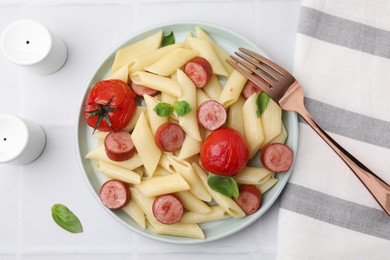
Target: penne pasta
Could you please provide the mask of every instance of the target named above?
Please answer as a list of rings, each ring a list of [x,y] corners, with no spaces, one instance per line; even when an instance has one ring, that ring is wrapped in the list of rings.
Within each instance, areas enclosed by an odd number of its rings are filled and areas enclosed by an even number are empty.
[[[107,157],[105,150],[104,145],[100,145],[86,154],[85,158],[93,160],[102,161],[123,168],[130,170],[131,170],[135,169],[139,167],[143,164],[142,160],[138,154],[139,153],[136,153],[128,160],[120,162],[113,161]]]
[[[160,31],[144,39],[124,47],[117,51],[115,57],[112,67],[112,72],[115,72],[130,61],[147,53],[160,48],[162,39],[163,32]]]
[[[145,68],[146,71],[159,75],[164,76],[168,76],[176,72],[176,70],[183,66],[188,61],[197,56],[199,54],[195,51],[181,48],[177,48],[163,56],[163,57],[151,65]]]
[[[186,191],[182,191],[180,192],[175,193],[175,196],[180,200],[183,205],[184,208],[190,211],[205,214],[205,213],[209,213],[212,209],[203,201],[194,196],[191,192]]]
[[[278,179],[276,178],[270,178],[269,180],[264,183],[257,186],[260,190],[262,194],[264,193],[272,187],[278,182]]]
[[[188,190],[190,189],[190,187],[180,174],[176,173],[168,174],[168,175],[152,177],[147,179],[143,180],[141,184],[134,185],[135,187],[148,197],[152,197],[165,194]]]
[[[246,215],[245,214],[242,210],[232,199],[213,190],[208,186],[207,181],[207,175],[204,171],[197,163],[193,163],[192,165],[197,175],[198,175],[202,182],[204,186],[208,191],[211,196],[218,205],[226,211],[229,215],[234,217],[237,218],[243,217]]]
[[[243,112],[243,106],[245,102],[245,101],[243,97],[239,97],[239,99],[229,107],[229,111],[227,121],[227,126],[236,130],[244,137],[245,137],[245,131],[243,117],[244,119]]]
[[[142,229],[146,229],[146,220],[144,212],[142,210],[134,200],[130,200],[130,201],[126,206],[122,208],[124,212],[126,212]]]
[[[217,76],[213,74],[208,82],[202,89],[207,95],[209,97],[214,100],[218,100],[222,92],[222,87]]]
[[[196,99],[197,107],[199,107],[202,103],[206,101],[211,100],[211,99],[203,90],[199,89],[196,92]]]
[[[154,89],[158,91],[165,92],[176,97],[181,97],[182,93],[180,85],[176,81],[166,77],[161,76],[146,72],[139,71],[134,73],[130,77],[132,81],[136,84],[148,87]]]
[[[229,77],[224,87],[218,100],[219,104],[220,103],[226,108],[233,104],[233,103],[237,101],[241,94],[242,90],[244,86],[247,81],[247,78],[245,77],[237,71],[233,70],[232,74]]]
[[[285,143],[288,136],[287,131],[283,123],[282,124],[282,125],[281,129],[282,127],[280,134],[270,141],[270,143],[278,142],[279,143]]]
[[[122,130],[129,132],[131,132],[133,130],[140,115],[142,113],[146,111],[146,107],[144,106],[136,106],[136,109],[133,116],[132,117],[130,121]]]
[[[247,166],[243,171],[237,174],[233,177],[239,185],[240,184],[250,184],[257,185],[261,184],[265,182],[271,177],[272,173],[272,172],[262,167],[251,167]]]
[[[205,236],[201,228],[196,224],[180,223],[180,222],[173,224],[169,225],[165,225],[160,223],[156,220],[149,217],[147,217],[148,221],[148,225],[147,226],[151,228],[154,232],[158,234],[169,235],[181,236],[194,238],[201,239],[205,239]]]
[[[182,160],[190,157],[199,153],[200,153],[201,146],[201,142],[197,141],[187,134],[186,135],[184,141],[179,153],[178,158],[178,159]]]
[[[141,114],[131,135],[134,145],[138,153],[141,158],[147,172],[148,176],[152,176],[158,164],[159,160],[161,156],[161,152],[157,146],[154,141],[154,135],[150,129],[144,113]]]
[[[218,58],[221,63],[225,69],[229,74],[231,74],[233,70],[233,67],[229,65],[226,61],[226,60],[230,58],[230,56],[228,52],[226,51],[219,45],[203,30],[199,27],[196,27],[196,30],[197,38],[204,40],[210,43]]]
[[[214,74],[220,75],[223,76],[229,76],[229,74],[225,69],[219,60],[212,47],[210,43],[204,40],[203,40],[196,38],[191,37],[187,37],[186,40],[191,48],[193,50],[197,51],[201,57],[205,58],[210,64],[212,68]]]
[[[151,65],[156,62],[164,56],[176,49],[182,47],[182,44],[172,44],[152,51],[141,56],[136,57],[132,60],[128,62],[127,67],[128,65],[128,74],[129,76],[133,73],[137,71],[141,71],[145,70],[145,68]]]
[[[261,115],[261,120],[263,128],[264,138],[263,144],[260,148],[264,147],[267,144],[273,139],[280,134],[280,133],[282,129],[282,110],[278,104],[274,101],[271,99],[269,99],[267,106],[264,111]]]
[[[125,65],[124,65],[116,71],[106,78],[106,80],[115,80],[113,79],[124,81],[122,82],[128,83],[128,67],[126,63]]]
[[[246,141],[247,139],[249,154],[249,158],[253,157],[262,145],[264,138],[263,130],[260,118],[258,117],[256,112],[257,108],[256,101],[258,95],[254,94],[248,98],[245,102],[243,106],[243,119]]]
[[[177,80],[181,88],[182,92],[182,96],[177,100],[181,101],[184,100],[190,105],[191,111],[187,114],[185,116],[179,117],[179,124],[187,134],[197,141],[201,141],[199,129],[196,112],[196,106],[197,108],[196,99],[196,88],[192,81],[187,76],[182,70],[177,70]]]
[[[195,212],[191,211],[186,212],[182,217],[181,220],[182,223],[202,223],[216,221],[227,219],[231,217],[229,214],[227,214],[223,208],[217,205],[213,206],[211,206],[211,208],[210,212],[206,214],[204,213]]]
[[[142,183],[141,182],[141,176],[135,172],[132,171],[103,161],[100,161],[98,166],[96,168],[97,170],[112,179],[118,179],[127,183],[136,184]]]

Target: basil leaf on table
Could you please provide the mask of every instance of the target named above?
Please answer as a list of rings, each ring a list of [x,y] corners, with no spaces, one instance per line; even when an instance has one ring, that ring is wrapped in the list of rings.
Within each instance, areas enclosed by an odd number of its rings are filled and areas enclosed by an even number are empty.
[[[237,198],[239,195],[239,190],[236,182],[233,178],[229,176],[225,176],[209,173],[207,182],[211,189],[224,195],[228,197],[232,197]]]
[[[72,233],[82,233],[83,229],[82,225],[80,221],[74,213],[65,206],[61,204],[54,204],[51,209],[53,219],[59,226],[68,231]]]
[[[269,101],[269,97],[265,92],[261,92],[258,96],[256,100],[257,110],[256,112],[258,117],[262,116],[261,115],[265,110],[267,106]]]
[[[171,33],[168,35],[163,37],[162,42],[161,48],[162,47],[164,47],[170,45],[175,44],[175,36],[172,30]]]

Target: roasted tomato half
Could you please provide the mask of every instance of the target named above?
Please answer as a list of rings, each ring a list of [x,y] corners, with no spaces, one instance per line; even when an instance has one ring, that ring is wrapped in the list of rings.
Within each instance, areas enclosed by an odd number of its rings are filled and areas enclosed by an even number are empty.
[[[84,117],[88,125],[92,127],[96,130],[105,131],[119,131],[127,125],[134,113],[136,108],[135,94],[127,84],[120,80],[103,80],[95,84],[86,99],[84,110]]]
[[[211,133],[205,140],[201,148],[200,157],[201,162],[204,169],[212,173],[227,176],[232,176],[242,171],[247,164],[249,153],[247,144],[243,137],[235,130],[230,128],[221,128]]]

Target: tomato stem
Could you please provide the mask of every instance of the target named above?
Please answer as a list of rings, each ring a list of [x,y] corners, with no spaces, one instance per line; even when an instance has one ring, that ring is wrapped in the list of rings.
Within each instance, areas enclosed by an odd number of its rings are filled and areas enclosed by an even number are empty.
[[[109,116],[109,112],[119,108],[116,106],[111,106],[110,108],[110,105],[114,97],[113,95],[107,102],[106,104],[93,103],[87,104],[89,105],[93,105],[97,106],[97,109],[88,111],[84,111],[84,112],[89,114],[89,117],[87,118],[91,118],[97,116],[98,116],[98,119],[94,128],[93,134],[95,132],[99,126],[103,118],[104,118],[110,128],[114,131],[116,131],[113,127]]]

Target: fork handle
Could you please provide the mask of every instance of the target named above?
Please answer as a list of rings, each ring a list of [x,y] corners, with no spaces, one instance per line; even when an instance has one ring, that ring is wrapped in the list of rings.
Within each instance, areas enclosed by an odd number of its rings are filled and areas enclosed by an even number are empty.
[[[331,137],[316,123],[312,117],[303,105],[297,112],[314,130],[340,157],[355,174],[364,185],[370,192],[387,214],[390,216],[390,186],[374,173],[353,156],[339,144]]]

